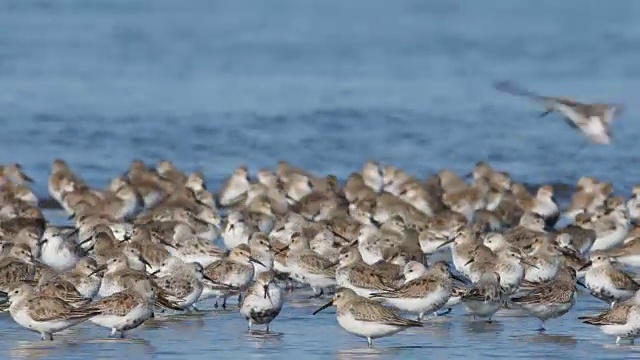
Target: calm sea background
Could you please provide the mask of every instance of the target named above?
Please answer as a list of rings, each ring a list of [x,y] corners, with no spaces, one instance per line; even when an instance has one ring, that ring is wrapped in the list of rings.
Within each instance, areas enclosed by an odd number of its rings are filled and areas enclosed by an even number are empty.
[[[124,171],[134,157],[153,163],[168,158],[187,171],[202,170],[214,190],[238,165],[247,164],[253,172],[283,159],[319,174],[332,173],[343,179],[369,159],[394,164],[422,178],[444,167],[466,173],[477,160],[486,160],[524,183],[573,184],[583,173],[613,182],[618,192],[626,194],[640,178],[637,109],[640,68],[640,1],[523,0],[445,1],[281,1],[60,0],[56,1],[0,0],[0,162],[20,162],[36,180],[35,190],[44,197],[50,164],[56,156],[65,159],[94,186],[104,186],[110,178]],[[127,340],[106,340],[107,330],[84,324],[50,344],[14,324],[7,314],[0,316],[0,352],[7,357],[72,359],[129,357],[162,359],[259,358],[396,358],[615,359],[640,357],[639,347],[613,345],[613,339],[576,320],[578,315],[603,309],[602,304],[582,293],[577,306],[564,318],[549,322],[547,335],[535,334],[536,322],[529,317],[500,316],[495,324],[472,323],[461,308],[421,328],[376,341],[376,349],[366,349],[366,341],[347,334],[337,325],[333,311],[310,316],[321,301],[307,301],[303,295],[293,295],[272,327],[276,335],[248,334],[244,319],[234,311],[216,311],[152,322],[130,333]],[[587,101],[612,101],[628,105],[614,128],[615,143],[609,146],[591,146],[556,116],[539,119],[536,105],[492,90],[491,82],[508,78],[541,93],[572,96]]]

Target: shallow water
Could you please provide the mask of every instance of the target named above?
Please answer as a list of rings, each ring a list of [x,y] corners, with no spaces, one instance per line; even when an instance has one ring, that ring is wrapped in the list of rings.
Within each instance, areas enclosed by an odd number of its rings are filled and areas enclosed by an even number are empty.
[[[627,193],[640,176],[640,154],[632,149],[640,132],[635,108],[640,56],[640,3],[634,0],[609,2],[496,0],[472,1],[290,1],[193,2],[116,0],[107,2],[76,0],[45,1],[5,0],[0,5],[0,162],[20,162],[37,181],[37,193],[45,196],[47,171],[54,157],[63,157],[91,183],[101,186],[123,171],[134,156],[152,162],[168,157],[187,171],[201,169],[214,189],[238,164],[247,164],[253,171],[284,159],[320,174],[333,173],[343,179],[369,159],[391,162],[422,178],[443,167],[465,172],[482,158],[527,183],[573,183],[584,173],[614,182],[619,192]],[[235,312],[213,312],[153,322],[131,333],[127,340],[104,340],[108,332],[85,324],[50,345],[15,325],[6,315],[0,315],[0,351],[15,357],[64,358],[120,358],[127,355],[142,358],[230,358],[241,354],[252,358],[302,356],[309,358],[469,357],[614,359],[640,357],[638,347],[612,346],[614,340],[575,320],[581,314],[603,308],[602,304],[582,294],[576,307],[562,319],[549,322],[549,335],[535,334],[536,321],[525,317],[499,317],[494,325],[472,324],[461,309],[422,328],[377,341],[375,350],[366,349],[366,341],[346,334],[338,326],[331,312],[309,315],[321,302],[290,301],[272,327],[281,335],[248,335],[243,318]],[[591,146],[555,116],[539,119],[534,104],[493,91],[491,81],[510,78],[540,92],[628,104],[627,110],[614,127],[615,145]]]

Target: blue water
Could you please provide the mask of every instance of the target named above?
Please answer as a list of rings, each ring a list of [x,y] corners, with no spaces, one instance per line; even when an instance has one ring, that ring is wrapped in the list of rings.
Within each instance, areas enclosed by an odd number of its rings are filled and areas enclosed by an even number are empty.
[[[422,178],[444,167],[463,172],[481,158],[527,183],[574,183],[583,173],[613,182],[618,192],[627,193],[640,176],[640,153],[634,150],[640,131],[635,107],[640,69],[640,1],[522,0],[446,1],[177,1],[1,0],[0,15],[0,162],[20,162],[37,181],[35,188],[42,197],[46,194],[46,180],[52,159],[61,157],[96,187],[125,170],[133,157],[154,163],[163,158],[174,160],[184,171],[202,170],[213,189],[239,165],[246,164],[254,171],[285,159],[318,174],[332,173],[343,179],[369,159],[392,163]],[[202,359],[246,356],[253,358],[304,356],[308,358],[466,357],[615,359],[640,356],[639,348],[610,346],[612,339],[575,320],[579,315],[603,306],[582,293],[577,306],[566,317],[549,323],[549,335],[537,336],[533,319],[503,315],[495,325],[473,325],[461,309],[431,325],[376,342],[378,349],[366,350],[366,342],[340,330],[331,311],[312,318],[310,314],[318,304],[295,294],[273,326],[280,336],[249,335],[240,314],[217,312],[153,322],[131,333],[128,341],[105,341],[105,331],[86,324],[52,344],[41,344],[36,336],[19,328],[5,314],[0,319],[0,351],[13,357],[63,358],[171,358]],[[588,101],[614,101],[628,106],[614,126],[614,145],[591,146],[556,116],[539,119],[536,105],[492,90],[491,81],[509,78],[541,93],[571,96]]]

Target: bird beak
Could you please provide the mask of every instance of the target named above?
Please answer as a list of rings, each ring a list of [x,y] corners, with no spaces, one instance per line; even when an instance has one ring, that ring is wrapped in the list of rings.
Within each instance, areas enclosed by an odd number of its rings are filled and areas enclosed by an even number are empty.
[[[91,276],[97,274],[107,269],[107,266],[105,265],[99,267],[88,275],[89,278]]]
[[[521,262],[524,264],[534,268],[539,269],[539,267],[528,261],[523,259],[521,259]]]
[[[75,217],[75,213],[71,213],[67,218],[67,220],[70,220],[74,218]]]
[[[455,241],[455,238],[451,238],[451,239],[446,240],[444,243],[440,244],[437,248],[438,249],[442,248]]]
[[[332,300],[322,306],[313,312],[312,315],[315,315],[323,310],[332,306],[333,304],[333,298]]]
[[[286,245],[286,246],[280,249],[277,249],[274,251],[278,254],[283,254],[289,249],[289,245]]]
[[[37,242],[38,247],[39,246],[41,246],[47,242],[48,242],[48,239],[46,238],[44,238],[42,239]]]
[[[215,224],[206,220],[202,219],[198,217],[193,217],[193,220],[202,225],[215,225]]]
[[[90,237],[84,240],[77,244],[78,247],[80,247],[85,244],[93,240],[93,236]]]
[[[268,290],[269,288],[269,284],[265,284],[267,285],[263,285],[264,293],[264,298],[266,299],[268,297],[270,298]]]
[[[162,245],[169,247],[173,249],[176,249],[176,247],[172,244],[170,242],[163,240],[165,239],[160,238],[159,241]]]
[[[217,282],[212,279],[208,276],[204,274],[203,275],[203,279],[204,279],[212,283],[217,284],[218,284]]]
[[[369,218],[369,219],[372,224],[373,225],[377,227],[378,228],[380,228],[381,224],[381,223],[376,220],[372,217]]]
[[[475,260],[476,259],[472,258],[471,259],[467,261],[464,265],[466,266],[474,262]]]
[[[66,237],[68,238],[75,235],[79,232],[80,228],[77,227],[73,229],[73,232],[72,230],[69,234],[68,233]]]
[[[161,269],[157,269],[157,270],[149,274],[150,276],[155,277],[159,272],[160,274]]]
[[[250,262],[253,262],[262,266],[266,268],[266,266],[261,262],[254,258],[250,256],[249,259]]]
[[[588,268],[592,265],[592,262],[590,261],[589,260],[586,264],[579,269],[578,270],[578,271],[582,271]]]
[[[151,270],[152,266],[146,259],[143,258],[145,257],[139,256],[138,258],[145,266],[150,268]]]
[[[467,280],[456,274],[450,272],[451,277],[456,280],[466,284],[467,282]]]
[[[473,178],[474,175],[473,172],[470,172],[466,174],[465,177],[466,179],[470,179]]]
[[[587,287],[584,283],[580,281],[576,281],[576,283],[586,289],[587,289]]]

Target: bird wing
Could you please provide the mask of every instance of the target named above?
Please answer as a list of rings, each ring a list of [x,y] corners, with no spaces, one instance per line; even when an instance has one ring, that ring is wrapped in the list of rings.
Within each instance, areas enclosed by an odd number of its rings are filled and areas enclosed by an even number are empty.
[[[174,276],[167,276],[162,278],[156,279],[156,283],[163,291],[168,300],[175,301],[179,301],[183,299],[191,293],[193,289],[191,282],[185,279]]]
[[[52,321],[59,320],[78,319],[97,314],[99,312],[94,308],[75,308],[69,304],[58,298],[49,296],[42,295],[29,299],[26,304],[31,318],[36,321]]]
[[[616,269],[610,273],[611,276],[611,280],[613,284],[617,289],[637,291],[640,287],[640,286],[630,275],[625,272],[618,269]]]
[[[372,297],[395,298],[422,298],[435,289],[441,283],[432,277],[427,276],[414,279],[404,284],[396,290],[377,293],[372,294]]]
[[[208,278],[212,280],[218,285],[222,285],[226,284],[227,280],[228,274],[232,273],[233,269],[236,264],[230,261],[226,261],[226,259],[222,259],[214,262],[205,268],[204,273]]]
[[[352,284],[357,287],[368,289],[372,289],[384,291],[394,291],[394,288],[386,284],[383,277],[369,268],[364,266],[357,266],[349,271],[349,279]]]
[[[629,312],[633,305],[628,303],[620,303],[613,307],[613,308],[595,316],[589,316],[579,317],[580,320],[584,320],[583,322],[587,324],[595,325],[599,326],[604,325],[621,325],[626,323]]]
[[[557,101],[553,104],[554,108],[564,114],[568,121],[570,121],[569,125],[574,128],[578,128],[582,129],[588,125],[588,119],[583,115],[576,110],[576,105],[570,105],[563,102],[559,102]]]
[[[369,301],[365,299],[365,301],[358,301],[350,305],[349,310],[350,313],[356,320],[368,322],[374,322],[383,323],[387,325],[400,326],[407,327],[414,326],[418,327],[423,326],[420,322],[400,317],[395,311],[374,301]]]
[[[11,259],[12,260],[8,261],[0,266],[1,269],[0,274],[0,284],[4,287],[8,286],[13,283],[25,280],[31,280],[33,276],[30,265],[16,259],[15,260]]]
[[[530,304],[535,303],[566,303],[572,301],[573,291],[563,291],[566,286],[563,282],[557,281],[551,281],[535,288],[523,296],[512,298],[511,301],[518,303]]]
[[[128,313],[139,304],[138,300],[135,295],[128,291],[121,291],[113,294],[102,299],[91,305],[99,309],[102,314],[109,315],[124,316]]]
[[[46,284],[40,288],[40,293],[43,295],[51,296],[59,298],[68,303],[72,304],[76,304],[82,302],[89,302],[90,299],[83,297],[78,291],[74,285],[67,281],[61,280],[57,280],[57,281]]]
[[[331,267],[332,262],[318,254],[309,252],[300,255],[300,257],[297,262],[298,266],[312,273],[317,274],[321,274],[326,275],[331,277],[335,276],[335,267]]]
[[[510,81],[500,81],[493,84],[494,88],[498,90],[512,95],[526,97],[536,100],[546,101],[548,98],[532,92]]]

